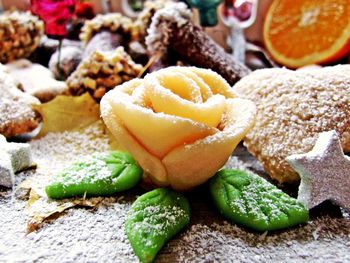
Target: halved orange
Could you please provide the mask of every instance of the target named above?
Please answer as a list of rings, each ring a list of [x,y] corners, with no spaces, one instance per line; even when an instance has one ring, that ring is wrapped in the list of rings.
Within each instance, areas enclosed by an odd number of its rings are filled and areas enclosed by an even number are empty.
[[[307,65],[314,64],[318,64],[335,61],[345,55],[350,51],[350,0],[273,0],[265,18],[263,31],[264,41],[267,49],[275,60],[283,65],[292,68],[296,68]]]

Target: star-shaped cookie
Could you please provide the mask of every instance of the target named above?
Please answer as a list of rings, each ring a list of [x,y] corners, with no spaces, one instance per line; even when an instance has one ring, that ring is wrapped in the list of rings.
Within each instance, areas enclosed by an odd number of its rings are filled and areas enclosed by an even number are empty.
[[[297,154],[289,156],[286,159],[289,163],[298,173],[300,175],[301,181],[298,194],[298,200],[305,204],[307,208],[311,209],[326,200],[330,200],[336,204],[350,211],[350,158],[344,155],[337,132],[335,131],[326,132],[320,133],[315,145],[310,152],[303,154]]]

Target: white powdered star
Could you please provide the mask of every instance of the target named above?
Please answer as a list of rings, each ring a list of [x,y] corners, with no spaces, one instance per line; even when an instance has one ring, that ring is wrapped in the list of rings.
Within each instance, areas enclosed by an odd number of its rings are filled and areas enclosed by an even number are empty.
[[[30,145],[26,143],[11,143],[7,142],[5,137],[0,134],[0,186],[12,187],[14,180],[14,174],[22,170],[33,166],[33,162],[31,152]]]
[[[336,204],[350,211],[350,158],[344,155],[337,132],[333,130],[331,131],[320,133],[315,145],[310,152],[303,154],[297,154],[289,156],[286,159],[289,163],[298,173],[300,175],[301,181],[298,194],[298,200],[305,204],[310,209],[316,206],[326,200],[330,200]]]

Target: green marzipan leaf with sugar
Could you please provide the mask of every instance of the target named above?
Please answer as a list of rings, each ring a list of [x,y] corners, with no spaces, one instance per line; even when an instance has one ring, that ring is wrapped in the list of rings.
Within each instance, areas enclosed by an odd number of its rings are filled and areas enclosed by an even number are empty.
[[[136,255],[137,255],[141,262],[153,262],[157,254],[168,240],[169,240],[185,227],[190,222],[190,205],[186,198],[181,194],[169,189],[163,188],[158,188],[139,197],[132,206],[128,215],[125,226],[127,236]]]
[[[45,189],[49,198],[59,199],[75,197],[92,196],[109,196],[121,191],[129,189],[133,187],[141,180],[143,172],[142,168],[138,165],[134,159],[129,153],[118,151],[112,151],[108,153],[100,153],[90,156],[83,160],[73,163],[72,165],[53,177],[49,185],[47,185]]]
[[[223,169],[216,174],[210,181],[210,190],[213,201],[220,212],[230,221],[258,231],[267,231],[281,229],[307,222],[309,217],[308,211],[302,204],[259,176],[255,174],[239,170],[233,170]]]

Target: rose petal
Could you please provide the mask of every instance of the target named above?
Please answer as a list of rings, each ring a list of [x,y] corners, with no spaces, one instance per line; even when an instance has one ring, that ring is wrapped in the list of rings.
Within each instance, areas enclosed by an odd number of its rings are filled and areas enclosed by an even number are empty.
[[[177,146],[188,143],[191,143],[196,140],[218,132],[216,128],[208,127],[200,123],[197,123],[191,120],[161,113],[155,113],[150,109],[142,107],[133,103],[132,97],[127,94],[118,91],[118,89],[115,89],[106,94],[103,98],[108,104],[112,105],[112,110],[121,122],[124,127],[128,130],[130,134],[152,154],[160,158],[167,154],[172,149]],[[102,108],[105,103],[101,103]],[[102,115],[104,119],[106,116]]]
[[[196,103],[183,99],[177,95],[159,85],[156,85],[152,80],[148,82],[146,78],[145,84],[147,96],[150,100],[152,107],[155,112],[161,112],[167,114],[181,117],[189,119],[194,121],[199,122],[211,127],[217,127],[220,122],[222,114],[225,108],[225,97],[221,95],[216,95],[210,98],[203,103]]]
[[[240,97],[233,90],[230,86],[225,79],[223,79],[220,75],[213,71],[209,69],[205,69],[194,67],[189,67],[189,71],[190,70],[196,74],[201,78],[202,78],[207,85],[211,88],[213,94],[220,94],[226,97],[227,98],[235,98]]]
[[[214,95],[211,89],[207,83],[204,80],[191,70],[193,68],[183,67],[179,67],[175,66],[173,67],[169,67],[166,69],[163,70],[169,70],[169,69],[173,71],[178,72],[184,75],[194,81],[198,87],[199,87],[202,98],[202,101],[206,101],[207,100]],[[161,72],[161,70],[157,72],[157,73]]]
[[[228,99],[226,102],[226,110],[222,120],[224,129],[220,132],[196,141],[192,144],[183,145],[179,146],[170,152],[162,159],[162,163],[165,165],[169,182],[174,189],[181,190],[187,190],[203,183],[216,173],[225,163],[234,149],[253,125],[255,120],[255,115],[256,109],[254,103],[248,100],[240,99]]]
[[[112,109],[111,103],[108,97],[104,96],[101,102],[101,114],[105,122],[109,129],[118,141],[122,142],[125,147],[133,156],[138,162],[147,174],[152,174],[152,180],[160,186],[166,186],[169,184],[167,178],[167,173],[164,166],[159,159],[148,152],[129,132],[124,126],[121,121]]]
[[[157,71],[155,75],[151,74],[146,77],[145,80],[148,79],[147,82],[155,85],[159,85],[186,100],[191,101],[197,103],[201,103],[202,101],[201,91],[198,85],[191,78],[187,78],[183,73],[171,71],[167,68],[162,70]]]

